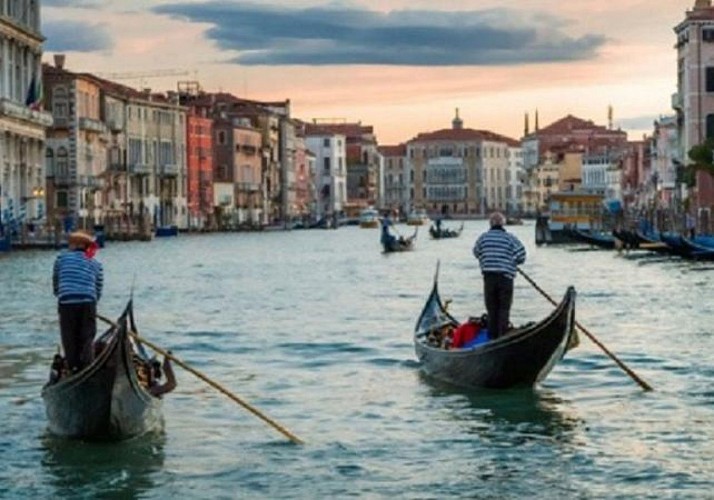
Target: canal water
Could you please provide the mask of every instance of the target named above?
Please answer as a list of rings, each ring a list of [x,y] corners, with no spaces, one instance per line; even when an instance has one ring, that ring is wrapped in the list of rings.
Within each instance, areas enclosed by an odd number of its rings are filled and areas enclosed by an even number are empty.
[[[487,223],[469,220],[460,239],[433,241],[422,226],[414,252],[381,254],[378,229],[346,228],[327,230],[182,236],[145,243],[111,243],[97,255],[105,266],[106,288],[98,310],[106,316],[117,316],[133,290],[140,333],[230,389],[305,441],[301,447],[177,366],[178,388],[164,399],[165,432],[113,445],[63,441],[48,435],[40,391],[59,340],[55,303],[51,291],[52,252],[18,252],[0,257],[0,498],[7,498],[391,498],[711,498],[714,487],[714,321],[714,266],[576,247],[535,247],[533,222],[509,228],[526,243],[529,258],[522,269],[557,301],[571,284],[578,290],[577,320],[656,390],[646,393],[586,336],[535,390],[464,392],[437,384],[421,376],[411,343],[414,323],[429,292],[438,260],[442,297],[454,299],[450,309],[459,319],[483,312],[480,274],[470,247]],[[520,276],[516,282],[512,321],[517,325],[542,318],[553,306]],[[397,226],[405,236],[414,229]]]

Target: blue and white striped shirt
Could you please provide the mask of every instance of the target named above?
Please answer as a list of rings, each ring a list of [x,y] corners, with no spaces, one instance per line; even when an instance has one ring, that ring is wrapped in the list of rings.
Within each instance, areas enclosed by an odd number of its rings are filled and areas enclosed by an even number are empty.
[[[53,270],[53,290],[60,304],[73,304],[98,302],[101,296],[103,285],[103,266],[93,258],[88,258],[81,249],[62,252],[56,259]]]
[[[516,266],[525,262],[526,254],[525,248],[517,238],[500,227],[496,226],[479,236],[473,248],[473,254],[479,261],[482,273],[489,272],[501,273],[513,279],[516,274]]]

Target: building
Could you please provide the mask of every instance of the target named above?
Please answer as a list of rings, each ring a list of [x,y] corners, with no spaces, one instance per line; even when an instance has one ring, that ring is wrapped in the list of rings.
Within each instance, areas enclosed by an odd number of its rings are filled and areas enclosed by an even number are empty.
[[[702,144],[708,139],[714,139],[714,9],[711,4],[711,0],[696,0],[693,9],[686,12],[684,20],[675,26],[677,58],[677,91],[672,97],[672,106],[677,115],[678,134],[680,157],[688,161],[687,153],[695,146]],[[696,209],[710,211],[714,203],[714,180],[711,175],[699,170],[696,174],[696,184],[692,190],[692,201]]]
[[[0,1],[0,239],[9,234],[21,240],[47,229],[46,204],[45,129],[53,124],[51,115],[42,110],[42,75],[41,64],[43,36],[40,32],[40,1]]]
[[[384,162],[383,188],[383,203],[380,207],[405,215],[407,214],[410,203],[408,178],[406,157],[407,151],[406,144],[379,146],[379,152],[382,157]]]
[[[346,155],[346,143],[345,136],[327,131],[314,130],[308,134],[307,128],[304,133],[306,146],[315,155],[315,174],[314,183],[316,191],[316,207],[315,215],[317,219],[334,217],[343,211],[347,202],[347,175],[345,159]]]
[[[186,140],[187,162],[187,190],[188,226],[189,230],[205,230],[213,228],[215,224],[214,216],[213,181],[213,121],[210,117],[201,116],[196,109],[190,109],[187,115],[187,136]]]
[[[102,120],[102,88],[100,83],[90,77],[64,69],[65,55],[54,54],[55,65],[43,64],[43,78],[46,95],[46,108],[52,112],[54,123],[47,131],[46,150],[48,219],[56,227],[66,230],[78,228],[92,231],[96,224],[102,224],[105,208],[105,198],[102,193],[106,180],[105,175],[108,165],[109,129]]]
[[[508,197],[510,158],[512,149],[521,149],[516,140],[489,131],[464,128],[457,111],[451,128],[419,134],[407,143],[407,164],[410,205],[410,210],[423,208],[431,212],[446,215],[483,215],[494,209],[506,211],[508,206]]]

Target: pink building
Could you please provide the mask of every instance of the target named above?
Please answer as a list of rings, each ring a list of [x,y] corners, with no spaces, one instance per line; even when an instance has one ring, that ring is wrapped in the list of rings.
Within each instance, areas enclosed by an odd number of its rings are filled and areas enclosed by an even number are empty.
[[[188,223],[191,230],[201,230],[210,228],[214,225],[213,214],[213,120],[199,115],[196,109],[192,109],[187,118],[187,190],[189,219]]]

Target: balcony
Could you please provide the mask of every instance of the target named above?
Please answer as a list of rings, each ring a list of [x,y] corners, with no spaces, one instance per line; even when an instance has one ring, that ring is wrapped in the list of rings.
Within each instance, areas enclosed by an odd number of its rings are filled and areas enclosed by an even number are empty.
[[[104,180],[105,179],[90,175],[82,175],[84,176],[79,176],[78,183],[79,186],[88,188],[96,190],[100,189],[104,187]]]
[[[671,105],[672,109],[682,111],[683,109],[684,100],[682,94],[678,92],[677,93],[673,93],[671,97]]]
[[[49,127],[53,125],[53,119],[50,113],[43,111],[35,111],[24,105],[10,100],[6,98],[0,98],[0,116],[4,115],[13,118],[29,122],[42,127]]]
[[[123,131],[123,121],[119,118],[115,117],[111,117],[107,119],[107,128],[113,133],[118,133],[122,131]]]
[[[139,175],[148,175],[152,173],[152,169],[150,165],[141,163],[134,163],[128,165],[128,172],[132,174]]]
[[[82,130],[99,133],[106,133],[107,129],[106,125],[101,121],[86,117],[79,117],[79,128]]]
[[[163,176],[174,177],[178,175],[179,171],[178,165],[174,164],[162,164],[159,169],[159,175]]]
[[[237,192],[259,192],[260,190],[260,184],[258,183],[250,183],[240,182],[235,184]]]

